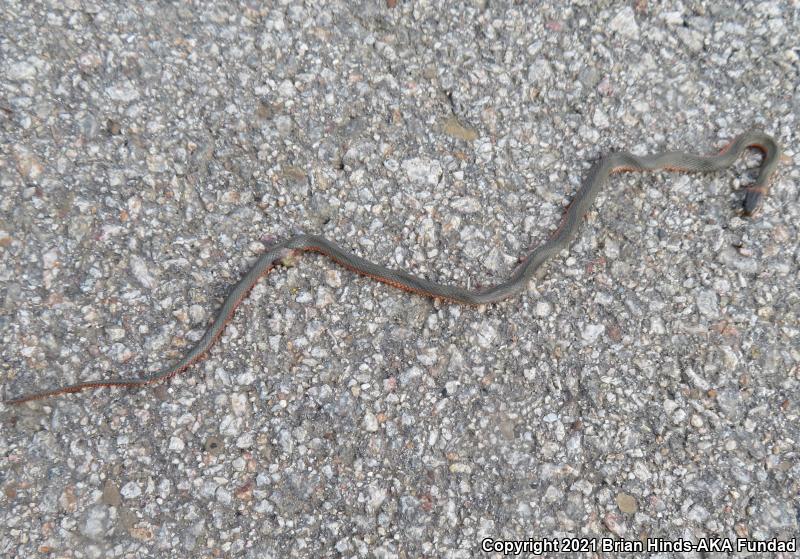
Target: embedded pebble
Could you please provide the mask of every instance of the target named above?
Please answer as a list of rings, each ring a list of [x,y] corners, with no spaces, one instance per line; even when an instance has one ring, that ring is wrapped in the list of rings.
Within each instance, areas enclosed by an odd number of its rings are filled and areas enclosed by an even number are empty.
[[[131,265],[131,271],[140,284],[148,289],[153,289],[156,285],[156,279],[150,274],[147,262],[142,258],[135,256],[130,259]]]
[[[545,318],[549,316],[552,312],[552,306],[549,302],[545,301],[537,301],[534,312],[535,316],[541,318]]]
[[[95,540],[99,540],[105,533],[108,528],[109,518],[107,506],[94,506],[89,509],[85,515],[85,519],[80,529],[81,534],[90,539]]]
[[[325,273],[325,280],[328,285],[333,288],[338,288],[342,286],[342,277],[341,273],[337,270],[327,270]]]
[[[595,343],[603,332],[605,332],[605,325],[601,324],[588,324],[584,326],[581,332],[581,336],[583,341],[588,344]]]
[[[374,414],[368,412],[365,414],[363,424],[366,431],[371,432],[376,432],[379,428],[379,424],[377,419]]]
[[[30,80],[36,76],[36,67],[27,61],[20,61],[8,65],[6,69],[6,77],[11,80],[18,81]]]
[[[189,316],[193,324],[198,324],[203,322],[206,316],[206,310],[202,306],[197,304],[192,304],[188,310]]]
[[[441,165],[438,161],[425,158],[417,157],[404,161],[401,165],[409,180],[415,183],[434,185],[438,183],[442,173],[442,169]]]
[[[25,148],[18,147],[14,152],[16,163],[16,167],[19,173],[28,180],[35,181],[44,173],[44,166],[37,155]]]
[[[702,315],[708,318],[717,318],[719,315],[719,309],[718,304],[719,300],[717,295],[714,291],[708,290],[699,290],[696,295],[696,302],[699,310]]]
[[[636,500],[634,497],[626,493],[617,493],[616,500],[617,504],[620,510],[624,513],[631,514],[635,513],[638,508]]]
[[[134,481],[130,481],[123,486],[120,492],[122,496],[126,499],[133,499],[141,496],[142,492],[140,485]]]
[[[532,83],[540,86],[546,84],[553,74],[553,71],[548,60],[544,58],[537,58],[528,68],[527,79]]]
[[[484,349],[491,347],[497,337],[498,333],[496,329],[492,323],[484,321],[477,325],[475,340],[478,346]]]
[[[637,25],[636,18],[633,8],[628,6],[619,11],[611,20],[609,23],[609,29],[614,32],[624,37],[631,39],[639,39],[639,26]]]
[[[103,487],[102,502],[103,504],[111,506],[117,506],[121,505],[122,501],[120,493],[115,483],[107,479]]]
[[[139,92],[135,85],[129,81],[125,81],[112,85],[106,89],[106,93],[111,100],[123,102],[130,102],[139,98]]]

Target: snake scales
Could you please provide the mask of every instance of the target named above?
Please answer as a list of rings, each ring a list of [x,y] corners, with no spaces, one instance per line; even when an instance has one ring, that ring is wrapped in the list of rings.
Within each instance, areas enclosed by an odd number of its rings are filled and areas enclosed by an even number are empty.
[[[461,304],[475,305],[493,303],[512,296],[523,290],[534,273],[546,260],[567,247],[575,236],[583,216],[587,213],[601,188],[612,173],[627,171],[645,171],[714,172],[730,167],[745,149],[752,147],[763,152],[763,158],[756,181],[744,190],[743,214],[750,216],[759,210],[769,187],[769,180],[778,165],[781,149],[770,136],[758,131],[749,131],[737,137],[716,155],[702,156],[673,151],[644,156],[622,152],[605,156],[594,164],[582,185],[565,211],[559,225],[546,241],[528,254],[507,280],[494,286],[473,291],[459,287],[439,284],[400,270],[393,270],[361,258],[329,240],[317,235],[298,235],[276,244],[258,258],[254,265],[234,287],[223,303],[210,327],[192,349],[181,359],[148,376],[127,379],[121,378],[83,382],[61,387],[33,392],[5,400],[6,404],[16,404],[96,388],[136,388],[168,380],[202,359],[219,337],[238,306],[256,282],[291,251],[320,253],[348,269],[376,280],[417,294]]]

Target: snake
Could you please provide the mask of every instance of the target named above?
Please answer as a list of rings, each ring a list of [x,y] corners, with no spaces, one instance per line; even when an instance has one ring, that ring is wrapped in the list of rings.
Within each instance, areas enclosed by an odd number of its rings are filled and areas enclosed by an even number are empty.
[[[589,210],[602,187],[613,173],[649,171],[664,171],[708,173],[729,168],[746,149],[755,148],[763,154],[759,170],[754,182],[744,189],[743,214],[751,217],[759,211],[768,192],[770,180],[778,165],[781,152],[780,147],[772,137],[760,131],[750,130],[736,137],[715,155],[702,156],[675,151],[639,156],[626,152],[610,153],[594,163],[575,195],[564,211],[557,227],[544,242],[527,254],[507,279],[495,285],[474,290],[434,282],[402,270],[388,268],[360,257],[322,236],[310,234],[298,234],[275,244],[260,256],[226,297],[211,324],[200,339],[182,358],[154,373],[140,378],[114,378],[106,380],[94,380],[33,392],[5,400],[5,404],[16,404],[99,388],[138,388],[166,381],[183,372],[205,357],[223,332],[237,308],[256,283],[275,266],[286,262],[286,258],[305,253],[319,253],[348,270],[411,293],[458,304],[471,305],[484,305],[498,302],[520,293],[536,272],[547,260],[568,247],[576,235],[582,220]]]

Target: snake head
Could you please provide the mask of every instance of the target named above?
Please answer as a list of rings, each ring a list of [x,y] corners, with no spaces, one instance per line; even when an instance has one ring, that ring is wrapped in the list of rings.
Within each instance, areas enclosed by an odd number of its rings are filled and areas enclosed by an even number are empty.
[[[743,214],[748,217],[755,215],[760,209],[763,203],[764,193],[762,189],[758,188],[750,188],[745,190],[745,196],[743,202]]]

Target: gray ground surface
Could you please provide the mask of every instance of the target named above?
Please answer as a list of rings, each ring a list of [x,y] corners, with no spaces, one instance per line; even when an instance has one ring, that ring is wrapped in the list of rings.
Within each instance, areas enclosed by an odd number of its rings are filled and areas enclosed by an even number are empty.
[[[611,150],[714,152],[745,128],[758,127],[776,136],[786,153],[760,218],[737,218],[741,194],[760,158],[754,153],[717,175],[622,174],[602,193],[571,250],[554,259],[523,296],[485,308],[461,308],[392,290],[311,255],[272,273],[254,289],[206,360],[164,387],[138,391],[99,391],[0,410],[0,555],[65,557],[468,557],[479,555],[482,538],[785,538],[798,534],[800,335],[798,89],[798,2],[590,3],[465,2],[446,7],[429,2],[311,3],[170,3],[3,1],[0,35],[0,184],[0,352],[3,395],[116,374],[136,376],[177,358],[199,337],[229,287],[271,240],[304,230],[330,236],[363,256],[446,282],[484,286],[508,275],[519,255],[549,235],[592,161]]]

